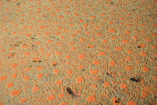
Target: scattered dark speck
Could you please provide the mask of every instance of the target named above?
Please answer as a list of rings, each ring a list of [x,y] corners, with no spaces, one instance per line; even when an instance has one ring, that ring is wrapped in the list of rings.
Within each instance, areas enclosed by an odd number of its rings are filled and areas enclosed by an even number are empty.
[[[53,66],[57,66],[57,64],[53,64]]]
[[[19,44],[15,44],[14,46],[19,46]]]
[[[82,69],[82,71],[85,71],[85,69]]]
[[[31,61],[34,62],[38,62],[35,60]]]
[[[68,86],[66,89],[66,90],[68,93],[69,94],[73,96],[76,96],[73,92]]]
[[[151,15],[152,14],[148,14],[149,18]]]
[[[130,78],[131,81],[136,82],[140,82],[140,79],[139,78],[135,79],[137,78]]]
[[[120,103],[120,99],[119,99],[114,102],[116,103]]]
[[[110,75],[107,71],[106,75]]]
[[[113,2],[109,3],[112,4],[113,4]]]
[[[34,60],[31,62],[39,62],[39,63],[43,61],[41,60],[37,61],[39,60]]]
[[[18,6],[22,3],[19,2],[15,5]]]
[[[43,61],[39,60],[38,63],[39,61],[39,63]]]
[[[135,9],[131,10],[133,11],[137,10]]]
[[[55,39],[57,38],[53,36],[52,36],[48,36]]]
[[[138,48],[141,48],[141,46],[138,46]]]

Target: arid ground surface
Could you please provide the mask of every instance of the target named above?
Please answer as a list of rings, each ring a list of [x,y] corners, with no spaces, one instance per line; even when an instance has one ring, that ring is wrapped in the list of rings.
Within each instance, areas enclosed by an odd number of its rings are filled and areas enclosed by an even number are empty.
[[[157,26],[157,0],[0,0],[0,105],[157,105],[157,53],[157,29],[154,28]]]

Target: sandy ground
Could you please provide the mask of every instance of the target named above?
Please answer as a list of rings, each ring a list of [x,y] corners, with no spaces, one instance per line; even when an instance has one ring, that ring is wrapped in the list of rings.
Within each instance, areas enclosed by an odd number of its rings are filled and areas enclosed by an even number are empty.
[[[157,29],[154,28],[157,26],[157,0],[0,0],[0,105],[157,105],[157,66],[156,62],[157,58]]]

